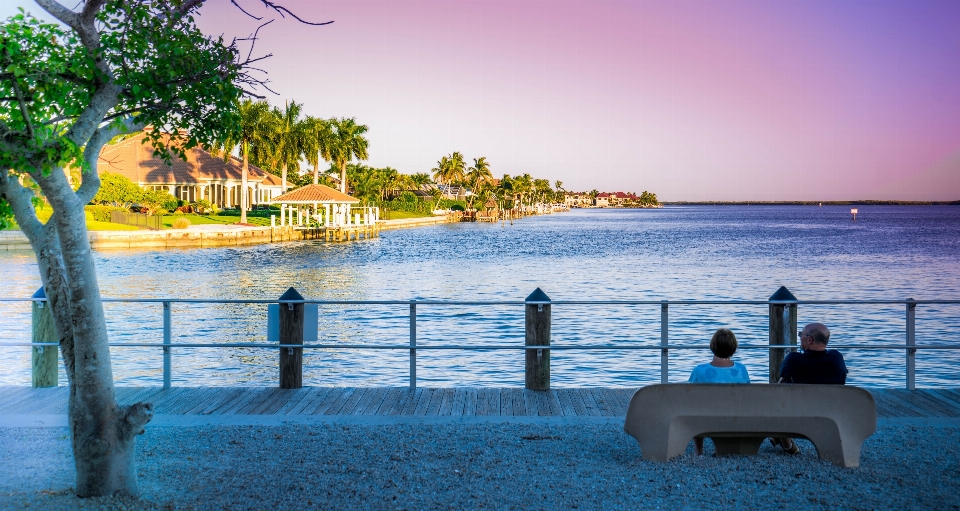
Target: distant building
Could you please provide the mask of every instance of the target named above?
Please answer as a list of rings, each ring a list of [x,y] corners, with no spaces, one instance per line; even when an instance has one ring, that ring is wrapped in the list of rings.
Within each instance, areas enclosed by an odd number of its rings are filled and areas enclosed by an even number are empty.
[[[115,173],[124,176],[142,188],[167,191],[176,198],[189,203],[205,200],[221,208],[239,207],[242,182],[242,161],[231,155],[227,161],[199,148],[194,148],[186,151],[186,162],[176,156],[172,157],[171,165],[167,165],[161,158],[153,156],[153,146],[144,143],[145,135],[139,135],[104,147],[100,154],[99,171]],[[248,168],[248,181],[247,185],[248,205],[266,204],[282,193],[281,179],[251,164]]]

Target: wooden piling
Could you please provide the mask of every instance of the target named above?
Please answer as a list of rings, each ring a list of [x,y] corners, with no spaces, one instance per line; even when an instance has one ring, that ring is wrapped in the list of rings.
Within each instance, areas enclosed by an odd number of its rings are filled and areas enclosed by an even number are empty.
[[[539,287],[525,299],[525,346],[549,346],[551,330],[551,310],[550,299]],[[550,390],[550,349],[526,349],[525,354],[525,388],[532,390]]]
[[[291,286],[279,299],[279,341],[281,345],[303,344],[304,324],[304,303],[283,303],[288,300],[303,300],[302,296]],[[280,389],[298,389],[302,387],[302,348],[281,348],[279,361],[280,373]]]
[[[32,346],[32,384],[33,388],[44,387],[58,387],[58,346]],[[39,300],[45,299],[45,292],[42,287],[31,297],[35,299],[32,303],[32,333],[31,338],[33,343],[58,343],[52,312],[48,302]]]
[[[781,286],[768,300],[783,303],[770,303],[769,308],[769,345],[797,345],[797,299],[785,286]],[[788,350],[784,349],[769,349],[769,383],[777,383],[780,378],[780,368]]]

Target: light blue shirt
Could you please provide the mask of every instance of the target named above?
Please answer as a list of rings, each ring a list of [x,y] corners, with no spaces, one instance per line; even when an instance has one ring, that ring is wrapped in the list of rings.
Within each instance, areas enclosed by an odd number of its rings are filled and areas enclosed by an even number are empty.
[[[750,383],[746,367],[742,364],[735,361],[733,367],[718,367],[714,366],[709,363],[699,365],[695,367],[690,376],[688,382],[691,383]]]

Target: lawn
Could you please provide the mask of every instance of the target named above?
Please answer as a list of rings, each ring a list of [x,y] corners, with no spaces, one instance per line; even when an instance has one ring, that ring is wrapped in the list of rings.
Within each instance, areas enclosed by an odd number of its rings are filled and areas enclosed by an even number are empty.
[[[200,215],[194,214],[184,214],[182,215],[164,215],[162,219],[162,224],[163,228],[171,228],[174,221],[179,218],[185,218],[190,221],[191,225],[211,224],[228,225],[233,225],[238,223],[240,219],[239,216]],[[247,216],[247,224],[263,226],[270,226],[270,219],[261,217]]]
[[[88,231],[125,231],[138,230],[137,227],[127,225],[108,222],[102,222],[93,220],[91,212],[86,212],[86,225]],[[46,223],[52,215],[52,208],[48,207],[44,207],[37,211],[37,217],[41,222]],[[20,230],[19,226],[14,220],[6,230]]]
[[[382,212],[381,219],[388,220],[392,220],[414,218],[418,218],[429,217],[434,216],[430,213],[418,213],[402,211],[391,211],[388,213]]]

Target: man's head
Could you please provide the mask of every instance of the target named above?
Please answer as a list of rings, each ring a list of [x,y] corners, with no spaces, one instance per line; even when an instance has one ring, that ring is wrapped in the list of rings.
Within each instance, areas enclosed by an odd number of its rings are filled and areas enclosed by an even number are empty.
[[[803,328],[799,335],[801,348],[805,350],[820,351],[825,350],[830,336],[830,331],[826,326],[820,323],[810,323]]]

